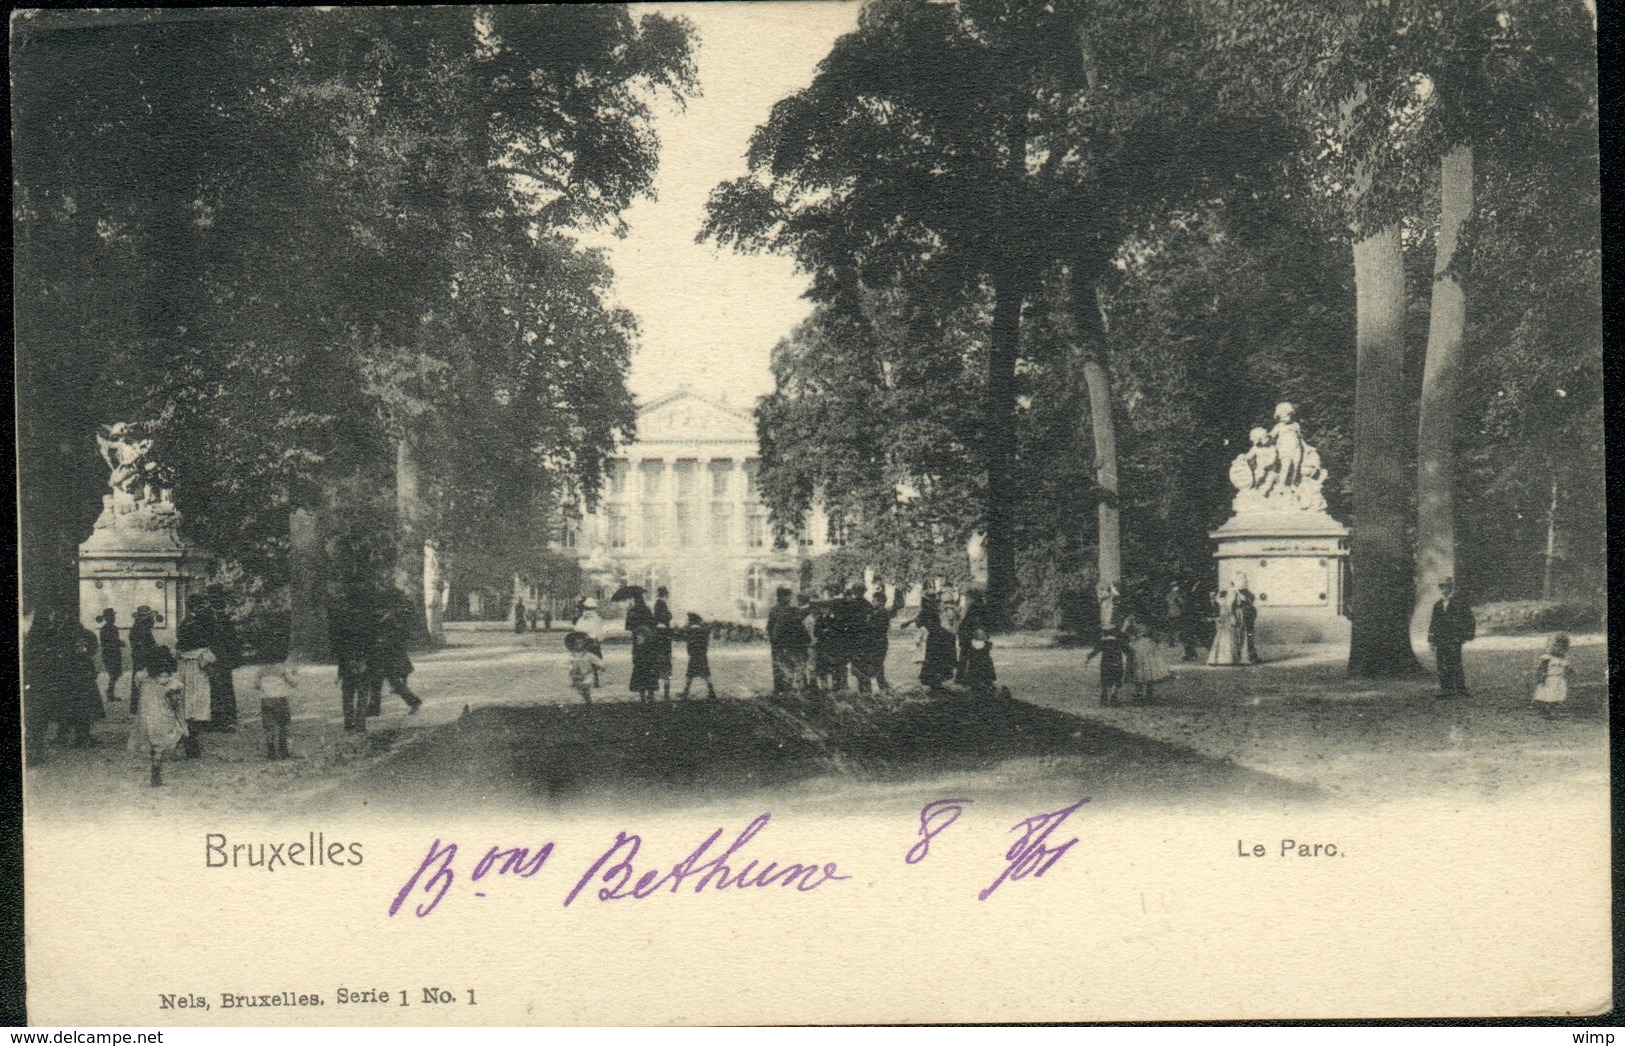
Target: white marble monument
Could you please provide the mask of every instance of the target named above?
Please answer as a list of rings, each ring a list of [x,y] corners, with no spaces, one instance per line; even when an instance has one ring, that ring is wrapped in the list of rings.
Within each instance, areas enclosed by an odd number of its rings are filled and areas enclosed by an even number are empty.
[[[208,556],[180,536],[181,517],[162,469],[149,458],[152,440],[138,437],[130,425],[121,423],[103,429],[97,440],[103,459],[111,470],[108,494],[103,495],[103,509],[88,540],[79,545],[78,565],[80,622],[94,631],[104,610],[115,610],[120,628],[129,629],[138,608],[145,606],[154,612],[154,638],[162,645],[173,645],[177,624],[185,616],[187,596],[207,567]]]
[[[1276,407],[1273,428],[1253,428],[1248,450],[1234,459],[1228,475],[1236,490],[1230,519],[1209,535],[1217,543],[1218,587],[1226,592],[1245,587],[1253,593],[1258,611],[1257,632],[1260,643],[1343,641],[1349,636],[1349,622],[1345,614],[1345,583],[1349,530],[1329,515],[1322,491],[1327,475],[1315,448],[1305,441],[1293,404],[1283,402]]]

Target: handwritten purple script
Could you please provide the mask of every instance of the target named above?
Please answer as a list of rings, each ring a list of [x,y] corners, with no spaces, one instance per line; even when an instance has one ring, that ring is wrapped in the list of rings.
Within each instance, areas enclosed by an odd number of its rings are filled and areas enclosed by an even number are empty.
[[[1074,812],[1090,801],[1089,796],[1076,803],[1060,810],[1027,818],[1013,826],[1010,831],[1022,831],[1022,836],[1006,851],[1007,866],[991,886],[979,893],[979,899],[985,901],[1003,882],[1020,880],[1030,875],[1034,878],[1042,877],[1080,840],[1076,837],[1057,846],[1047,845],[1051,834]]]
[[[1025,818],[1009,830],[1023,833],[1005,853],[1006,867],[990,886],[979,893],[978,898],[985,901],[1006,881],[1017,881],[1028,877],[1039,878],[1052,868],[1079,840],[1075,837],[1058,845],[1050,845],[1050,837],[1070,815],[1092,800],[1087,797],[1062,809]],[[959,819],[970,799],[954,798],[931,801],[922,807],[919,817],[918,839],[904,856],[906,864],[917,864],[927,857],[933,840]]]
[[[765,862],[753,857],[741,864],[743,850],[769,823],[772,815],[764,812],[748,824],[723,851],[706,856],[726,832],[720,827],[670,869],[652,868],[639,873],[633,862],[644,842],[640,835],[619,831],[613,843],[587,868],[564,898],[563,905],[568,908],[595,880],[607,884],[596,890],[597,900],[645,899],[662,890],[675,894],[688,886],[693,892],[788,887],[799,893],[811,892],[828,882],[847,880],[834,862]],[[459,845],[436,839],[416,871],[400,889],[388,911],[393,917],[417,890],[428,898],[412,909],[420,919],[436,909],[458,878],[454,865]],[[538,849],[491,847],[476,864],[469,878],[476,883],[492,873],[527,879],[537,874],[554,851],[555,843],[548,842]]]
[[[636,833],[619,831],[607,848],[576,879],[561,903],[568,908],[586,893],[601,902],[646,899],[658,893],[668,893],[787,888],[794,893],[811,893],[827,883],[850,880],[833,861],[766,861],[745,852],[772,821],[770,812],[758,815],[723,848],[715,849],[728,831],[719,827],[671,867],[636,863],[645,839]],[[1021,833],[1004,853],[1005,867],[992,884],[977,895],[985,902],[1003,883],[1042,877],[1080,840],[1076,837],[1056,844],[1052,839],[1066,820],[1091,799],[1086,797],[1068,807],[1022,819],[1008,830]],[[457,863],[459,844],[436,839],[388,908],[392,917],[405,907],[422,919],[437,909],[464,872]],[[506,879],[533,880],[555,854],[556,844],[549,840],[536,848],[490,846],[466,874],[471,885]],[[959,820],[973,799],[949,798],[929,802],[919,811],[917,839],[903,857],[908,865],[918,865],[929,856],[933,842]],[[484,890],[475,889],[474,897],[486,897]]]

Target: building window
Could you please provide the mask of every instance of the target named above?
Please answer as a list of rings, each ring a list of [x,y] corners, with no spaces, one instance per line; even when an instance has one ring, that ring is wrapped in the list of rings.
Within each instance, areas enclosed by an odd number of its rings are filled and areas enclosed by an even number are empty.
[[[716,459],[709,463],[711,490],[711,497],[716,500],[725,500],[730,497],[731,487],[731,480],[734,462],[727,459]]]
[[[692,506],[685,503],[679,503],[676,507],[676,542],[679,547],[693,547],[696,543],[696,539]]]
[[[764,513],[752,512],[747,517],[747,546],[751,548],[761,548],[766,546],[766,517]]]
[[[562,536],[562,546],[566,549],[575,549],[579,547],[580,521],[574,518],[567,518],[563,521]]]
[[[750,459],[744,462],[743,471],[745,478],[745,492],[747,500],[755,500],[759,495],[758,481],[759,477],[759,459]]]
[[[725,504],[713,504],[711,508],[711,542],[714,547],[721,549],[731,544],[732,539],[731,534],[733,518],[733,511],[732,506]]]
[[[642,545],[647,548],[657,548],[663,546],[665,542],[664,527],[664,505],[645,503],[642,509]]]
[[[745,581],[745,612],[747,617],[754,618],[761,616],[762,610],[767,601],[768,582],[767,571],[760,565],[753,565],[747,569]]]
[[[676,480],[676,497],[680,500],[690,500],[698,497],[699,473],[699,463],[694,460],[678,460],[674,465]]]
[[[617,508],[610,508],[607,514],[609,537],[609,546],[613,549],[625,549],[628,543],[627,532],[627,520],[624,511]]]
[[[665,461],[657,459],[640,461],[639,465],[642,483],[642,493],[645,498],[658,498],[662,495],[663,483],[665,471]]]
[[[833,547],[840,547],[847,544],[848,528],[844,520],[834,517],[830,517],[827,522],[826,529],[826,543]]]
[[[795,535],[797,547],[804,549],[812,547],[814,543],[813,538],[808,528],[804,526],[797,529]]]
[[[613,496],[621,496],[625,494],[629,469],[629,463],[625,460],[613,460],[608,463],[607,475],[608,481],[608,495]]]

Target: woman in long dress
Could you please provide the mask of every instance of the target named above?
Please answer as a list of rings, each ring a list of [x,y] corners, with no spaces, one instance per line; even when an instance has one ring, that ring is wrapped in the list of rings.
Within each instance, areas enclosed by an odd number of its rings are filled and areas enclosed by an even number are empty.
[[[194,614],[181,623],[177,631],[178,678],[183,690],[183,713],[188,728],[183,747],[186,759],[196,758],[201,755],[200,734],[211,720],[211,689],[208,671],[217,659],[209,644],[212,638],[204,621]]]
[[[942,685],[953,678],[957,664],[957,644],[955,634],[945,627],[940,615],[940,604],[934,599],[928,598],[922,601],[919,614],[913,623],[925,633],[925,653],[919,676],[920,683],[933,690],[940,690]]]
[[[1234,592],[1221,590],[1213,599],[1217,611],[1215,637],[1207,662],[1211,666],[1230,666],[1242,664],[1242,632],[1241,607]]]
[[[217,660],[207,668],[210,690],[210,730],[229,732],[237,728],[238,712],[233,673],[242,663],[242,646],[234,623],[224,605],[217,603],[210,607],[206,617],[209,639],[208,645]]]
[[[654,694],[660,687],[661,674],[660,653],[656,635],[656,625],[653,613],[640,592],[634,595],[625,620],[625,627],[632,637],[632,666],[629,690],[637,694],[640,701],[646,702],[654,700]]]

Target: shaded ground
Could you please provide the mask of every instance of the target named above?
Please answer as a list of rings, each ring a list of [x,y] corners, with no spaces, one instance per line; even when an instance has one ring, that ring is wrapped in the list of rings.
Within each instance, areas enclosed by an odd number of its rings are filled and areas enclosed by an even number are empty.
[[[1576,643],[1574,700],[1556,719],[1533,715],[1527,697],[1540,639],[1490,638],[1468,647],[1469,701],[1436,700],[1427,680],[1358,685],[1342,678],[1341,652],[1330,648],[1272,651],[1273,662],[1247,670],[1188,665],[1147,704],[1099,708],[1093,674],[1077,650],[1000,648],[999,675],[1018,700],[927,699],[905,691],[891,698],[761,698],[753,692],[768,676],[765,646],[716,646],[711,659],[723,700],[638,705],[625,693],[626,649],[610,647],[606,684],[587,708],[569,691],[559,634],[518,636],[496,628],[460,630],[447,649],[419,658],[412,685],[427,699],[423,713],[410,718],[392,697],[364,740],[342,734],[332,668],[302,669],[293,734],[294,761],[266,762],[248,670],[239,674],[242,729],[204,737],[205,757],[167,765],[164,789],[149,789],[141,760],[124,750],[128,703],[111,704],[93,750],[55,750],[25,778],[31,812],[310,811],[369,806],[374,809],[466,808],[481,803],[522,806],[688,806],[770,795],[778,805],[821,805],[835,811],[911,804],[943,789],[1016,797],[1053,785],[1137,803],[1219,804],[1322,798],[1373,801],[1421,796],[1495,798],[1531,789],[1606,790],[1608,777],[1604,649],[1599,638]],[[888,673],[899,682],[914,675],[911,643],[894,640]]]
[[[908,797],[958,777],[979,777],[978,794],[1009,790],[1019,794],[1057,778],[1130,802],[1244,795],[1264,799],[1306,798],[1317,791],[1067,714],[1017,701],[862,699],[773,699],[487,708],[472,712],[366,771],[342,794],[332,794],[316,805],[348,804],[356,791],[369,796],[372,807],[384,809],[463,804],[469,800],[578,805],[678,806],[752,796],[814,800],[837,784],[892,786]],[[885,805],[891,788],[862,789]]]

